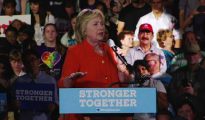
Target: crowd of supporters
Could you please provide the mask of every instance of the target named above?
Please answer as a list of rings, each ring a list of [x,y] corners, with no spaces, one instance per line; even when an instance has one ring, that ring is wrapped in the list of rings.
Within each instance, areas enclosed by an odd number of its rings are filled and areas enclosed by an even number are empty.
[[[7,97],[7,103],[0,108],[0,120],[14,120],[57,120],[64,119],[63,115],[59,114],[59,102],[58,90],[62,87],[105,87],[105,85],[97,85],[90,83],[81,83],[75,82],[75,85],[64,86],[62,81],[67,75],[71,77],[73,71],[68,70],[73,67],[82,65],[71,65],[77,63],[79,59],[87,62],[82,62],[98,74],[104,74],[103,70],[99,72],[97,66],[88,64],[87,61],[96,59],[87,59],[87,54],[90,54],[87,43],[85,39],[87,29],[80,27],[87,27],[80,24],[80,18],[87,20],[87,24],[90,20],[82,17],[87,12],[84,10],[98,10],[102,13],[103,25],[101,33],[103,33],[103,42],[111,47],[117,46],[116,53],[124,57],[126,61],[133,69],[125,69],[126,65],[116,66],[121,73],[120,76],[121,81],[134,81],[138,82],[143,76],[147,76],[147,81],[140,83],[140,87],[155,87],[157,90],[157,114],[135,114],[124,119],[131,120],[150,120],[154,119],[161,120],[201,120],[205,119],[205,51],[205,0],[0,0],[0,16],[30,15],[30,24],[18,19],[11,20],[8,26],[2,26],[0,18],[0,50],[0,94],[5,93]],[[15,85],[21,83],[34,83],[39,84],[50,84],[54,85],[54,100],[46,108],[39,111],[35,110],[28,111],[20,109],[20,104],[15,95]],[[80,119],[101,119],[100,117],[94,118],[85,116]],[[109,67],[110,64],[103,68],[116,70],[114,66]],[[85,54],[76,57],[75,53],[79,53]],[[85,45],[86,49],[81,49],[80,45]],[[139,87],[138,85],[128,86],[122,87]],[[75,55],[72,60],[71,61],[70,55]],[[116,58],[116,62],[124,63]],[[79,73],[83,76],[89,73]],[[118,77],[113,71],[113,76]],[[97,65],[97,59],[93,63]],[[111,59],[106,61],[113,62]],[[106,50],[110,48],[105,47]],[[69,74],[65,73],[69,71]],[[111,82],[107,82],[106,85]]]

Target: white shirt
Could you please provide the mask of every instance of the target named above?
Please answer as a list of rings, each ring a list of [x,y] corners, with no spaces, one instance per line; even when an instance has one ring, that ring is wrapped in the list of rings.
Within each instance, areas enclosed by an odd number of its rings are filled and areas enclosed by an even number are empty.
[[[151,25],[153,29],[154,35],[153,41],[152,39],[153,44],[157,46],[159,49],[159,46],[156,39],[157,32],[161,29],[173,29],[173,33],[175,40],[179,40],[181,39],[181,35],[179,31],[175,29],[174,28],[175,23],[174,22],[176,19],[172,16],[171,15],[164,12],[163,12],[161,16],[157,19],[156,18],[153,13],[154,12],[151,12],[141,17],[138,22],[136,26],[135,34],[134,35],[134,39],[135,41],[139,41],[138,38],[138,34],[140,25],[146,23],[152,24]]]

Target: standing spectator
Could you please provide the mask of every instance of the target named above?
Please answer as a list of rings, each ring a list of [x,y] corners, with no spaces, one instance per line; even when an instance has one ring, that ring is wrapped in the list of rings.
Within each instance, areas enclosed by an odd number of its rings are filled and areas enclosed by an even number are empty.
[[[168,71],[170,68],[171,62],[175,55],[177,51],[176,50],[175,48],[174,50],[175,41],[174,36],[172,30],[165,29],[167,30],[159,30],[157,34],[157,41],[159,45],[162,49],[163,53],[164,52],[166,60],[167,66]]]
[[[12,69],[12,73],[14,74],[11,75],[10,84],[11,85],[14,83],[17,77],[22,76],[26,74],[25,72],[23,63],[22,58],[22,53],[18,50],[12,50],[9,54],[9,59],[10,65]]]
[[[17,39],[20,45],[21,52],[27,51],[28,50],[35,49],[37,45],[35,41],[33,39],[34,32],[33,28],[29,25],[28,26],[27,24],[23,26],[19,29]]]
[[[71,15],[71,27],[69,31],[64,34],[61,38],[61,44],[65,46],[65,47],[69,47],[75,45],[80,42],[82,41],[77,41],[75,38],[75,33],[74,32],[76,21],[77,13],[73,13],[75,14]]]
[[[164,1],[166,0],[151,0],[152,12],[149,13],[141,17],[138,22],[136,26],[135,34],[134,39],[136,41],[138,41],[138,36],[139,28],[141,24],[148,23],[152,25],[154,33],[154,37],[152,42],[153,42],[155,46],[159,47],[158,43],[157,42],[157,32],[161,29],[169,29],[173,30],[173,34],[175,38],[176,42],[175,43],[175,48],[180,48],[180,43],[181,35],[179,31],[175,29],[175,27],[176,19],[172,16],[171,15],[166,13],[164,9]]]
[[[29,0],[31,13],[31,24],[34,30],[35,30],[34,39],[39,47],[43,42],[44,44],[43,35],[43,30],[44,26],[48,23],[55,23],[55,19],[53,15],[48,13],[44,9],[42,5],[41,4],[40,0]]]
[[[4,0],[3,3],[3,7],[1,8],[3,8],[1,12],[1,15],[8,15],[9,16],[16,15],[20,14],[16,11],[15,7],[16,9],[16,1],[14,0]]]
[[[144,56],[149,53],[155,53],[161,56],[161,63],[160,72],[163,73],[165,72],[167,68],[166,63],[166,61],[163,51],[158,48],[152,44],[153,35],[154,35],[152,27],[150,24],[145,23],[145,24],[140,25],[138,35],[139,41],[139,45],[135,47],[130,49],[125,57],[128,63],[132,65],[133,65],[135,60],[145,59],[144,58]]]
[[[188,100],[180,100],[180,101],[176,107],[176,111],[177,115],[176,120],[178,120],[180,118],[181,118],[180,120],[197,120],[197,116],[196,116],[197,114],[194,106],[192,102]]]
[[[114,0],[112,0],[110,3],[110,15],[111,13],[110,17],[110,21],[116,24],[117,25],[118,24],[119,14],[122,8],[122,7],[119,3]]]
[[[1,98],[1,102],[0,109],[1,107],[0,114],[0,119],[3,120],[7,120],[8,110],[9,110],[8,108],[9,104],[10,104],[8,99],[10,98],[8,98],[9,94],[8,96],[9,92],[9,78],[11,74],[10,73],[9,68],[9,64],[7,56],[0,55],[0,90]],[[5,98],[2,96],[5,95]]]
[[[106,88],[111,84],[115,82],[119,82],[118,71],[116,62],[113,56],[112,50],[106,43],[102,42],[104,38],[105,30],[105,23],[103,13],[96,9],[95,10],[85,9],[79,13],[76,20],[76,30],[75,28],[76,39],[82,41],[81,43],[73,47],[69,48],[66,56],[61,78],[59,82],[59,86],[62,87],[86,88]],[[125,117],[119,116],[104,116],[100,115],[96,116],[95,115],[87,116],[91,119],[108,120],[125,120]],[[79,120],[84,119],[85,115],[79,114],[78,115],[74,114],[70,114],[65,117],[69,120]],[[119,85],[115,85],[114,87],[119,87]],[[99,67],[93,67],[97,65]]]
[[[192,31],[193,29],[191,25],[190,26],[190,22],[187,23],[187,19],[193,19],[188,17],[194,17],[190,15],[193,14],[194,14],[197,12],[195,11],[198,5],[197,4],[198,0],[179,0],[179,19],[180,27],[181,31]]]
[[[16,28],[9,26],[6,30],[5,32],[6,38],[5,37],[6,42],[5,40],[6,44],[4,47],[7,51],[6,50],[7,54],[8,55],[11,50],[16,49],[20,49],[20,46],[18,42],[17,41],[17,37],[18,33],[16,29]]]
[[[132,3],[130,4],[126,7],[121,10],[119,16],[118,27],[117,25],[118,34],[124,30],[133,31],[134,33],[135,27],[137,23],[140,18],[141,17],[146,14],[150,12],[151,10],[150,6],[146,3],[145,4],[144,0],[132,0]]]
[[[205,70],[202,65],[203,65],[204,60],[203,62],[204,57],[201,55],[200,48],[198,44],[199,43],[195,43],[188,41],[186,41],[185,47],[185,51],[184,55],[188,63],[187,64],[187,65],[178,69],[172,74],[173,78],[172,83],[171,81],[169,92],[170,90],[169,96],[170,94],[170,100],[174,106],[175,105],[176,105],[180,97],[184,95],[188,95],[193,97],[197,99],[198,100],[193,103],[195,104],[205,100],[205,89],[204,91],[205,85],[205,79],[204,81]],[[205,105],[203,101],[196,109],[198,114],[203,115],[204,113],[204,107],[202,108],[198,108]]]
[[[179,68],[183,67],[187,65],[187,59],[185,57],[185,52],[187,48],[186,45],[187,43],[192,44],[198,44],[196,34],[194,32],[188,31],[189,32],[185,32],[183,36],[182,48],[180,49],[182,49],[179,53],[175,55],[171,62],[170,71],[173,72]],[[204,57],[205,55],[204,51],[201,51],[202,56]]]
[[[47,68],[49,69],[47,69],[51,76],[55,77],[57,81],[59,79],[61,71],[61,68],[63,63],[65,51],[65,47],[61,45],[60,40],[58,38],[57,28],[56,28],[55,24],[50,23],[45,25],[43,33],[44,37],[44,43],[40,46],[37,47],[37,50],[38,52],[41,57],[41,63],[43,63],[42,66],[44,66],[45,70]]]
[[[3,0],[0,0],[0,16],[1,14],[1,13],[3,5]]]
[[[196,34],[196,35],[198,39],[199,44],[202,50],[205,50],[205,26],[204,28],[205,24],[205,0],[199,0],[199,8],[198,6],[197,11],[200,13],[196,15],[194,15],[193,20],[193,29]]]
[[[17,78],[14,84],[14,85],[24,83],[42,84],[46,84],[53,85],[54,87],[54,98],[52,102],[48,103],[48,106],[44,107],[46,108],[41,108],[41,110],[35,109],[35,108],[27,110],[26,110],[19,108],[20,112],[19,113],[19,120],[36,120],[34,119],[41,120],[55,120],[58,118],[53,116],[52,117],[53,111],[53,110],[57,109],[58,99],[57,90],[57,86],[55,78],[52,77],[47,74],[46,73],[45,71],[41,71],[39,66],[40,62],[40,59],[35,51],[31,51],[29,50],[22,54],[22,58],[26,73],[26,74]],[[13,89],[16,87],[12,86]],[[32,64],[29,63],[31,62]],[[51,106],[53,107],[48,107]],[[14,97],[13,99],[15,99]]]

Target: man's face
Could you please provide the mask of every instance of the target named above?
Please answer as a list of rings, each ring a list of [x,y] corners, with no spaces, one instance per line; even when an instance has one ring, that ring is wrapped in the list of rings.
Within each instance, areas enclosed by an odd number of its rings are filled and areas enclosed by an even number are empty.
[[[199,53],[188,53],[186,54],[186,58],[188,62],[188,64],[192,65],[200,63],[201,57],[200,51]]]
[[[162,11],[163,9],[163,0],[152,0],[151,5],[153,10]]]
[[[186,118],[188,120],[194,120],[194,113],[191,107],[189,106],[191,105],[185,104],[180,108],[178,109],[177,114],[182,117]]]
[[[149,71],[152,75],[153,74],[157,71],[158,73],[160,70],[160,61],[158,56],[154,56],[148,55],[148,57],[147,55],[145,59],[149,67]]]
[[[151,42],[153,38],[153,33],[149,31],[139,31],[138,38],[139,38],[140,46],[143,45],[141,46],[146,45],[151,45]]]

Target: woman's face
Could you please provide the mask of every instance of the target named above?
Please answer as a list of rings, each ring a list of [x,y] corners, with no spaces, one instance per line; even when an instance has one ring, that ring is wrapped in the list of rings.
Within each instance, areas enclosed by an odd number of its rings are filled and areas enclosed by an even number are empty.
[[[167,48],[171,49],[174,44],[174,40],[172,36],[167,36],[165,40],[160,41],[159,46],[162,48]]]
[[[57,36],[57,32],[54,26],[50,25],[49,25],[47,26],[46,27],[44,32],[44,36],[46,41],[51,42],[56,41]]]
[[[10,16],[14,15],[15,11],[15,6],[12,5],[12,4],[8,4],[4,7],[5,13],[5,15],[9,15]]]
[[[93,19],[88,22],[85,30],[85,35],[87,40],[93,43],[94,42],[104,41],[103,40],[105,32],[105,29],[104,22],[101,17],[97,17]]]
[[[39,11],[39,4],[35,3],[31,3],[30,8],[33,14],[37,14]]]

